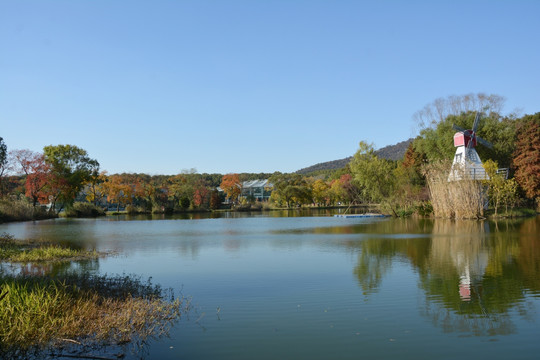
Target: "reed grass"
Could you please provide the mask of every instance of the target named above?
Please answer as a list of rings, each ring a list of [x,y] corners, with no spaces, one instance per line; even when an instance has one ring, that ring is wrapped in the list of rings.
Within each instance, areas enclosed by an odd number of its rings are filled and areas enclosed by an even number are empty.
[[[25,221],[55,217],[46,210],[38,206],[32,206],[25,197],[21,196],[22,197],[7,197],[0,199],[0,222],[5,221]]]
[[[484,206],[486,202],[486,192],[481,182],[472,179],[464,172],[459,175],[460,181],[449,181],[449,177],[451,166],[451,162],[438,162],[425,165],[423,169],[430,195],[431,204],[433,208],[434,217],[465,219],[476,219],[484,217]],[[459,168],[451,171],[459,172]]]
[[[67,217],[93,217],[104,216],[105,212],[102,208],[95,205],[91,203],[85,202],[76,202],[71,206],[65,209],[64,216]]]

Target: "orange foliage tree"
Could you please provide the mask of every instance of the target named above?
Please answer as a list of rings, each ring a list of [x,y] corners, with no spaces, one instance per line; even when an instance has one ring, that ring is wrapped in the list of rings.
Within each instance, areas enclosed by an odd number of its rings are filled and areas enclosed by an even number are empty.
[[[227,174],[223,176],[222,181],[220,186],[222,190],[226,193],[228,198],[234,203],[238,198],[241,193],[241,183],[238,174]]]
[[[107,181],[102,184],[104,191],[107,196],[107,202],[117,205],[117,211],[119,210],[120,206],[124,206],[132,202],[133,198],[133,190],[132,185],[126,182],[122,175],[110,175]]]

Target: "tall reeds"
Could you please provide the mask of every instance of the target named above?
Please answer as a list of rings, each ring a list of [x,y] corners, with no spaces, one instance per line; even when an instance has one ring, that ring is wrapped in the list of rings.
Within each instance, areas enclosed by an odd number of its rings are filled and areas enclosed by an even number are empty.
[[[35,207],[23,196],[18,197],[15,196],[11,197],[7,197],[0,199],[0,223],[4,221],[24,221],[48,218],[52,216],[47,211],[38,206]]]
[[[451,162],[438,162],[425,165],[423,169],[429,191],[435,217],[465,219],[483,218],[484,214],[484,208],[486,201],[486,192],[483,185],[480,181],[471,179],[467,172],[460,169],[452,169],[455,174],[460,174],[454,177],[461,179],[449,181],[449,175],[451,170]]]

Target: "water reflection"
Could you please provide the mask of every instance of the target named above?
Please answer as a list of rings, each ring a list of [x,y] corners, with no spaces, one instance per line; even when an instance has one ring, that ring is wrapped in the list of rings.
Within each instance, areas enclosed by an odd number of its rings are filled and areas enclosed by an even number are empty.
[[[371,238],[361,242],[348,245],[361,247],[357,264],[353,270],[365,295],[379,290],[385,274],[389,272],[395,259],[405,259],[414,266],[419,275],[419,286],[425,291],[425,304],[421,312],[445,331],[455,331],[478,335],[497,335],[514,333],[515,328],[509,315],[510,311],[516,311],[524,318],[530,317],[528,302],[532,296],[538,296],[540,288],[540,246],[538,238],[539,218],[533,218],[520,222],[489,222],[436,220],[422,229],[431,228],[431,236],[429,237]],[[401,228],[408,228],[407,222],[403,222]]]
[[[12,276],[20,275],[25,276],[47,276],[54,277],[76,273],[88,272],[89,273],[97,273],[99,269],[99,259],[88,259],[84,260],[72,261],[38,262],[16,263],[0,263],[0,274],[6,274]]]
[[[405,310],[416,316],[420,308],[423,324],[426,318],[445,331],[462,333],[466,335],[496,335],[517,333],[521,319],[535,319],[532,302],[540,297],[540,217],[517,221],[488,222],[403,219],[345,219],[332,217],[323,212],[319,217],[302,217],[302,211],[289,211],[283,219],[280,213],[238,213],[220,214],[221,220],[208,219],[208,214],[185,214],[193,219],[201,215],[201,220],[180,220],[181,216],[168,215],[127,217],[121,216],[95,220],[81,219],[72,220],[62,219],[32,223],[3,225],[4,229],[19,238],[54,241],[74,247],[102,251],[115,251],[122,255],[122,261],[105,259],[100,270],[98,261],[72,265],[27,266],[20,271],[53,274],[74,270],[71,266],[78,266],[93,271],[141,271],[146,276],[156,273],[166,279],[190,281],[191,288],[200,286],[204,295],[216,287],[215,300],[221,306],[224,298],[217,291],[231,285],[259,284],[264,277],[272,284],[268,288],[282,287],[283,293],[294,292],[304,284],[306,297],[312,298],[311,290],[328,287],[326,269],[339,286],[336,290],[323,292],[321,301],[347,309],[355,308],[341,294],[350,291],[355,302],[360,291],[367,300],[384,298],[389,288],[396,299],[392,306],[412,306]],[[384,281],[399,272],[410,281],[419,298],[419,303],[400,298],[402,294],[395,290],[396,282]],[[264,309],[279,303],[271,300],[265,304],[258,293],[256,299]],[[245,301],[245,292],[241,292],[230,304]],[[244,286],[255,292],[261,290],[257,287]]]
[[[111,221],[138,220],[191,220],[214,219],[231,219],[242,218],[265,217],[277,218],[298,217],[309,217],[318,216],[316,217],[332,216],[336,214],[363,214],[367,212],[372,212],[376,210],[373,206],[359,206],[352,208],[329,208],[325,209],[311,208],[284,209],[274,210],[248,211],[226,211],[204,212],[183,213],[173,214],[146,214],[126,215],[108,216],[107,219]]]

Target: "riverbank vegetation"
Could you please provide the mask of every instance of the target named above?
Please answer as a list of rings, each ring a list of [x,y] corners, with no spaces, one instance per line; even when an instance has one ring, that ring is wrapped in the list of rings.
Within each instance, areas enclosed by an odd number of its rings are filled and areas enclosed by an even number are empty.
[[[4,358],[41,358],[40,354],[48,353],[77,355],[84,357],[91,351],[98,351],[108,346],[118,351],[121,345],[130,344],[136,347],[151,338],[165,335],[178,318],[186,304],[182,299],[176,299],[170,294],[163,292],[160,287],[131,276],[100,276],[84,274],[61,275],[53,278],[46,276],[19,276],[0,274],[1,285],[0,290],[0,355]]]
[[[160,287],[131,276],[117,276],[93,275],[87,272],[63,272],[51,275],[46,271],[16,272],[15,263],[30,263],[39,264],[62,261],[67,262],[94,259],[102,255],[96,252],[61,247],[56,245],[30,244],[16,239],[8,234],[0,234],[0,357],[13,359],[42,358],[43,354],[53,353],[57,356],[68,356],[87,357],[89,352],[99,352],[104,348],[112,348],[122,353],[126,344],[137,347],[149,339],[167,334],[168,330],[189,306],[189,302],[173,296],[172,290],[163,291]],[[1,265],[11,264],[7,270]]]
[[[30,262],[55,261],[70,261],[84,259],[90,259],[97,258],[101,255],[94,250],[88,251],[63,247],[56,244],[37,243],[18,241],[10,234],[4,233],[0,235],[0,261],[15,262],[21,263]]]
[[[381,211],[395,216],[432,215],[439,217],[483,217],[486,211],[470,198],[472,189],[465,191],[466,185],[452,184],[445,180],[445,173],[454,156],[455,148],[453,144],[454,124],[466,129],[471,128],[478,108],[483,112],[477,133],[492,144],[493,148],[477,146],[479,156],[489,168],[490,180],[473,185],[484,189],[493,215],[509,215],[515,207],[539,208],[540,203],[540,113],[519,117],[514,114],[502,115],[504,98],[497,95],[469,94],[437,99],[416,113],[414,117],[420,133],[410,144],[401,160],[388,160],[378,156],[372,145],[362,141],[357,152],[343,168],[309,173],[199,174],[193,169],[176,175],[110,174],[100,170],[98,161],[90,158],[85,150],[72,145],[46,146],[41,154],[27,150],[9,151],[0,137],[0,221],[26,220],[57,216],[61,212],[66,216],[81,217],[102,215],[107,211],[134,213],[171,213],[193,211],[212,211],[228,207],[239,210],[254,209],[344,206],[378,204]],[[268,179],[267,192],[272,195],[263,199],[242,192],[245,181]],[[475,203],[471,209],[451,211],[458,206],[465,206],[465,202]],[[496,170],[500,168],[506,169],[502,177]],[[434,168],[439,168],[440,174],[435,175]],[[459,196],[458,188],[463,188],[463,193]],[[446,193],[453,193],[453,201]]]

